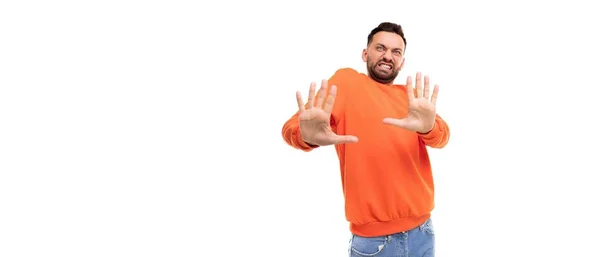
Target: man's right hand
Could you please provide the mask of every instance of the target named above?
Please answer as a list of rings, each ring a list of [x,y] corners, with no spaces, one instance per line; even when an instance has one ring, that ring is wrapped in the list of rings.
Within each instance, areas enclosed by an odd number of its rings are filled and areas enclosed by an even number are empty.
[[[317,97],[315,97],[315,91],[316,85],[313,81],[310,86],[307,107],[304,103],[300,92],[296,92],[296,96],[299,109],[299,122],[302,139],[307,143],[311,145],[324,146],[328,145],[352,143],[358,142],[358,138],[354,136],[348,135],[341,136],[336,134],[331,130],[330,123],[331,114],[337,91],[336,85],[332,85],[329,90],[329,94],[327,94],[328,83],[327,80],[323,80]]]

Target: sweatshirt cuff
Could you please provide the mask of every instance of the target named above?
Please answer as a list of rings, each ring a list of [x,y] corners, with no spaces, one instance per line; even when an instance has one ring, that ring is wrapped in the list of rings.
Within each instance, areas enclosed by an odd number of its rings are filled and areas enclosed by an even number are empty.
[[[432,130],[426,133],[421,133],[417,132],[419,136],[420,136],[425,139],[432,139],[437,137],[440,132],[440,129],[437,122],[435,122],[433,127]]]

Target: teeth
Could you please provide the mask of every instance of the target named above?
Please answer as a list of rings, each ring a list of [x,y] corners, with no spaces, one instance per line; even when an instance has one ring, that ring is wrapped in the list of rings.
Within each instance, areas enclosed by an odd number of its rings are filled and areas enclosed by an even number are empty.
[[[391,69],[392,68],[391,65],[383,64],[378,65],[381,67],[386,67],[384,68]]]

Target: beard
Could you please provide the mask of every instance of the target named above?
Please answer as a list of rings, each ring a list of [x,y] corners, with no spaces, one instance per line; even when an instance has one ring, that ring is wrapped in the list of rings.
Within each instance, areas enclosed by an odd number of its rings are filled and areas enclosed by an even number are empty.
[[[379,68],[378,65],[381,62],[368,62],[367,65],[369,76],[374,80],[380,83],[385,84],[392,83],[396,78],[398,76],[399,70],[395,69],[395,67],[389,70],[383,70],[383,68]]]

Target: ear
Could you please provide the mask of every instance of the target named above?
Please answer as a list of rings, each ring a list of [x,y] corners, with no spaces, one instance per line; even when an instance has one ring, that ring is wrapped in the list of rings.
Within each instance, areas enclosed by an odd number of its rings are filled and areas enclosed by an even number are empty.
[[[400,65],[399,70],[402,70],[403,67],[405,62],[405,58],[403,57],[402,56],[402,61]]]
[[[367,62],[367,50],[365,49],[363,49],[362,54],[362,60],[365,62]]]

